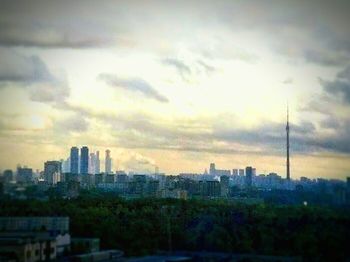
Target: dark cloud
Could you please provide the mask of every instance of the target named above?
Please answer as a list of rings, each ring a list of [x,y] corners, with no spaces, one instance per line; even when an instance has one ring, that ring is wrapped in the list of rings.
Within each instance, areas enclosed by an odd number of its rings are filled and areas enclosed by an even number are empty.
[[[350,154],[350,132],[349,134],[350,126],[350,121],[349,119],[347,120],[343,120],[342,122],[334,123],[328,123],[326,124],[331,125],[333,124],[336,129],[335,133],[329,135],[325,135],[311,138],[308,142],[309,145],[329,151],[341,153]]]
[[[53,48],[88,48],[104,46],[108,45],[111,41],[110,39],[102,38],[102,37],[86,35],[80,31],[67,30],[63,32],[58,31],[58,29],[51,28],[43,29],[29,29],[24,27],[22,28],[12,28],[13,31],[10,32],[6,30],[0,28],[0,46],[9,47],[17,46],[20,47],[30,47]]]
[[[338,78],[345,79],[349,81],[350,81],[350,65],[348,65],[344,70],[340,71],[337,75]]]
[[[340,99],[344,104],[350,104],[350,81],[346,81],[335,79],[337,80],[332,81],[328,81],[320,79],[320,82],[323,87],[325,92],[330,95]]]
[[[191,74],[191,70],[189,66],[188,66],[183,62],[177,59],[169,58],[165,59],[163,59],[162,62],[165,65],[171,66],[175,68],[181,76],[182,78],[186,79],[187,76]]]
[[[326,66],[336,66],[343,65],[347,64],[350,58],[350,53],[348,54],[340,54],[336,52],[331,52],[328,50],[319,51],[319,50],[306,49],[304,52],[304,57],[308,63],[309,62]]]
[[[320,114],[323,118],[319,123],[321,130],[317,135],[312,136],[305,140],[305,144],[323,150],[341,153],[350,154],[350,117],[346,114],[350,109],[350,91],[349,66],[339,72],[334,80],[328,81],[330,80],[318,79],[323,89],[321,94],[314,97],[305,108],[302,108],[302,111]]]
[[[111,30],[107,30],[103,23],[99,22],[94,22],[94,19],[89,18],[84,11],[84,7],[88,5],[93,9],[92,3],[78,1],[70,2],[63,1],[58,3],[49,3],[45,1],[35,0],[30,4],[26,1],[21,0],[13,1],[8,1],[4,0],[1,5],[0,16],[0,46],[7,47],[28,47],[51,48],[89,48],[109,45],[113,42]]]
[[[0,81],[5,82],[20,82],[29,84],[36,82],[48,82],[55,81],[55,78],[51,74],[48,69],[45,63],[37,56],[33,56],[27,57],[19,54],[10,50],[0,48],[0,57],[1,61],[0,66]]]
[[[150,1],[146,4],[133,1],[122,2],[108,1],[103,1],[103,4],[92,1],[56,1],[52,2],[35,0],[31,2],[20,0],[14,1],[2,1],[0,13],[0,46],[17,46],[51,48],[85,48],[118,45],[124,40],[148,47],[145,43],[153,40],[167,44],[176,41],[181,44],[188,39],[197,43],[190,48],[212,58],[237,59],[253,62],[257,60],[257,56],[243,50],[244,46],[235,46],[230,37],[220,37],[222,31],[231,29],[233,35],[239,33],[247,33],[250,41],[250,34],[265,37],[266,42],[274,49],[294,58],[301,58],[313,63],[325,65],[337,65],[342,64],[350,59],[350,32],[348,28],[349,20],[348,11],[350,7],[349,1],[344,0],[326,1],[322,0],[310,1],[272,1],[268,0],[236,1],[219,1],[214,4],[210,1],[182,1],[175,3],[168,1]],[[198,35],[202,29],[209,29],[203,35],[210,35],[218,42],[203,43]],[[144,32],[150,37],[146,41],[137,38]],[[187,69],[179,69],[184,73]]]
[[[118,87],[132,92],[136,92],[140,93],[145,96],[145,97],[154,99],[160,102],[166,103],[170,101],[166,98],[166,97],[162,95],[148,83],[142,79],[138,78],[121,78],[114,75],[108,74],[101,74],[100,76],[99,74],[99,79],[103,81],[107,84],[113,87]]]
[[[350,66],[347,66],[337,74],[334,80],[325,80],[319,77],[319,82],[322,88],[322,92],[312,97],[308,103],[300,107],[299,110],[305,112],[317,113],[322,115],[326,117],[327,119],[332,118],[337,118],[341,119],[343,117],[339,117],[339,112],[336,112],[335,108],[339,110],[350,110],[350,75],[349,77],[350,70]],[[327,128],[327,125],[324,126]]]
[[[341,124],[339,119],[333,116],[330,115],[325,118],[325,119],[320,122],[320,126],[327,129],[331,129],[335,130],[339,128],[341,128]]]
[[[69,88],[66,80],[57,77],[52,74],[45,63],[37,56],[25,56],[8,49],[0,48],[0,56],[1,60],[0,67],[0,83],[6,84],[2,86],[11,86],[7,83],[15,84],[17,86],[28,89],[30,98],[32,101],[43,102],[63,102],[69,95]]]

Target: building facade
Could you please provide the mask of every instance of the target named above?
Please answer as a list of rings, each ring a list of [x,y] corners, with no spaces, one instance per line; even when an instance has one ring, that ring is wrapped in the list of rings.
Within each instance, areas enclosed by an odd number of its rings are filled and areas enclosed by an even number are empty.
[[[59,161],[48,161],[44,163],[44,177],[46,182],[51,185],[56,185],[58,181],[59,182],[61,181],[62,165],[63,164]]]
[[[80,174],[87,175],[89,170],[89,150],[87,146],[83,146],[81,149],[80,164]]]
[[[76,147],[72,147],[70,153],[70,173],[74,174],[78,174],[79,172],[79,149]]]

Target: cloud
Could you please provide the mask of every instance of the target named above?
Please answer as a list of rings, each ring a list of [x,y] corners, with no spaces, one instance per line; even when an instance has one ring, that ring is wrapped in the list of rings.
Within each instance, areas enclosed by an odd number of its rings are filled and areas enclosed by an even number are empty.
[[[114,75],[108,74],[100,74],[98,78],[103,81],[107,84],[113,87],[117,87],[122,88],[129,91],[134,92],[140,93],[145,96],[145,97],[154,99],[160,102],[166,103],[170,101],[166,98],[166,97],[162,95],[148,83],[142,79],[140,78],[121,78]]]
[[[77,30],[66,29],[65,31],[58,31],[61,29],[49,28],[42,28],[38,29],[30,28],[22,27],[24,28],[12,28],[12,31],[9,32],[5,30],[0,28],[0,46],[9,47],[30,47],[53,48],[70,48],[74,49],[79,48],[92,48],[105,46],[110,44],[113,41],[107,37],[95,35],[90,35],[85,32]]]
[[[323,87],[325,92],[330,95],[336,98],[338,98],[345,104],[349,104],[350,106],[350,81],[346,81],[335,79],[337,80],[332,81],[328,81],[320,79],[320,83]]]
[[[163,59],[162,62],[165,66],[166,65],[174,67],[176,69],[183,79],[186,79],[187,76],[191,74],[191,70],[189,66],[188,66],[183,62],[177,59],[169,58],[165,58],[167,59]]]
[[[68,131],[72,132],[76,132],[80,133],[85,132],[88,130],[89,124],[85,118],[78,114],[76,114],[74,115],[69,117],[63,120],[57,121],[55,124],[55,128],[59,130],[61,131],[59,132],[66,132]]]
[[[128,170],[130,170],[134,172],[147,173],[152,173],[154,172],[155,162],[154,160],[150,158],[137,153],[132,152],[124,162],[123,166]]]
[[[207,74],[214,73],[212,72],[216,71],[215,67],[214,67],[210,65],[209,65],[202,60],[198,60],[197,63],[204,69]]]
[[[293,84],[294,81],[293,78],[289,77],[287,78],[281,83],[289,85],[287,84]]]
[[[67,98],[68,98],[70,93],[67,84],[64,82],[59,82],[57,83],[51,83],[32,85],[34,86],[30,87],[29,94],[31,100],[33,101],[46,103],[53,102],[57,102],[61,103]]]
[[[303,110],[309,113],[316,113],[322,117],[322,119],[318,121],[320,130],[319,132],[305,140],[306,145],[329,151],[340,153],[350,154],[350,119],[349,115],[350,109],[350,80],[348,79],[349,73],[349,66],[339,72],[333,80],[325,80],[320,78],[319,82],[322,87],[322,94],[315,96]]]
[[[112,144],[117,147],[154,149],[225,154],[240,154],[244,153],[262,155],[283,155],[285,151],[286,136],[285,129],[285,123],[280,123],[269,121],[265,121],[252,128],[240,128],[235,116],[228,114],[215,115],[211,117],[160,119],[148,114],[124,112],[119,114],[91,111],[91,109],[67,105],[67,109],[78,114],[84,118],[95,119],[112,128],[110,132]],[[336,133],[325,133],[316,128],[315,124],[304,120],[298,124],[291,123],[291,148],[293,154],[312,154],[322,152],[330,152],[350,154],[350,135],[348,131],[350,127],[350,118],[334,121],[324,121],[319,125],[324,128],[336,128]]]
[[[58,3],[48,3],[44,1],[37,0],[30,4],[23,0],[19,0],[15,2],[9,1],[3,1],[0,13],[1,20],[0,23],[0,46],[7,47],[28,47],[51,48],[92,48],[110,45],[114,40],[111,33],[102,22],[94,22],[85,16],[83,2],[77,1],[66,6],[65,1]]]
[[[339,119],[333,116],[330,115],[325,118],[325,119],[320,122],[321,127],[328,129],[332,129],[337,130],[335,129],[341,128],[342,125],[341,124]]]
[[[50,71],[45,63],[37,56],[25,56],[8,49],[0,48],[0,57],[1,61],[0,66],[0,83],[4,86],[15,86],[29,89],[28,90],[31,101],[44,102],[62,102],[69,96],[70,92],[68,85],[65,79],[62,79],[53,75]]]
[[[345,112],[350,110],[350,82],[349,75],[350,65],[337,73],[336,77],[332,80],[325,80],[319,77],[319,82],[322,88],[321,93],[312,97],[308,103],[304,106],[299,110],[313,113],[317,113],[327,117],[336,118],[342,119],[341,115]]]
[[[327,50],[322,51],[310,49],[306,49],[304,52],[304,58],[309,62],[326,66],[335,66],[342,65],[346,64],[349,60],[350,56],[350,54],[346,55],[345,54],[341,54]]]
[[[326,123],[329,127],[331,126],[335,128],[336,132],[326,135],[316,137],[312,138],[307,142],[312,146],[313,146],[330,151],[341,153],[350,154],[350,133],[347,131],[350,130],[350,119],[343,119],[340,123],[340,121],[337,122],[333,120],[333,121]]]
[[[0,48],[0,57],[1,61],[0,66],[0,82],[20,82],[25,83],[44,82],[53,81],[54,77],[52,76],[44,62],[37,56],[32,56],[28,57],[18,54],[18,53]]]
[[[343,79],[350,81],[350,65],[348,65],[344,70],[340,71],[337,75],[338,78]]]
[[[81,109],[71,108],[86,117],[94,118],[110,126],[113,130],[111,134],[116,138],[116,146],[120,146],[126,148],[139,148],[162,149],[183,151],[210,152],[229,154],[241,152],[279,154],[284,150],[285,142],[285,124],[267,121],[251,129],[246,129],[238,128],[239,124],[235,120],[231,121],[234,117],[215,116],[211,117],[187,119],[189,118],[164,119],[160,119],[151,115],[135,113],[131,114],[125,112],[119,115],[93,112],[89,112],[89,109]],[[316,147],[312,139],[317,135],[315,127],[311,122],[302,122],[297,125],[291,125],[292,138],[294,143],[293,145],[296,152],[308,153],[314,151]]]

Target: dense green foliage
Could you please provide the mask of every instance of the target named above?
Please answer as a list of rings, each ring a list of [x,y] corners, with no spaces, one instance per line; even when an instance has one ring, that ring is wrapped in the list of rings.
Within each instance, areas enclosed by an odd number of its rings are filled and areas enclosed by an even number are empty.
[[[72,200],[54,199],[46,202],[34,200],[9,200],[0,202],[0,216],[69,216],[72,236],[100,237],[102,248],[115,248],[123,250],[129,255],[139,255],[148,254],[161,250],[168,250],[169,246],[174,250],[200,250],[279,255],[300,256],[312,260],[320,260],[340,261],[349,256],[348,246],[350,238],[350,213],[346,210],[338,210],[316,207],[257,205],[247,205],[218,201],[155,199],[124,200],[111,195],[94,195],[88,194]]]

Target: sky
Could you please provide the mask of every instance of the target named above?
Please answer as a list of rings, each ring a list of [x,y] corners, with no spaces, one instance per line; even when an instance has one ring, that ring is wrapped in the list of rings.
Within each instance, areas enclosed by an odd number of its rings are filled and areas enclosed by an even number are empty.
[[[70,146],[89,146],[90,151],[100,150],[101,154],[109,148],[113,159],[113,169],[137,172],[154,172],[156,165],[162,173],[175,174],[182,172],[203,172],[213,161],[221,170],[255,166],[258,173],[276,172],[285,177],[286,126],[286,111],[289,104],[291,156],[291,177],[297,179],[302,176],[345,179],[350,173],[350,27],[350,1],[271,1],[264,0],[228,1],[48,1],[1,1],[0,16],[0,169],[15,168],[18,163],[42,170],[44,161],[68,158]]]

